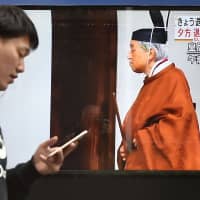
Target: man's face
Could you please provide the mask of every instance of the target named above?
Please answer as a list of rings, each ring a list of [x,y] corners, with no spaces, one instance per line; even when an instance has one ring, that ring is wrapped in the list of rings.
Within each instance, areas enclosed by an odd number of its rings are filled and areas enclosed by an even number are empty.
[[[131,40],[130,45],[130,51],[128,55],[129,63],[129,64],[134,72],[141,73],[145,73],[146,71],[148,59],[148,56],[149,52],[141,47],[138,41],[134,40]]]
[[[28,36],[22,36],[24,37],[19,37],[15,38],[7,39],[0,38],[0,90],[6,90],[9,84],[13,83],[15,78],[17,78],[18,74],[24,72],[24,58],[29,54],[30,50],[30,45]]]

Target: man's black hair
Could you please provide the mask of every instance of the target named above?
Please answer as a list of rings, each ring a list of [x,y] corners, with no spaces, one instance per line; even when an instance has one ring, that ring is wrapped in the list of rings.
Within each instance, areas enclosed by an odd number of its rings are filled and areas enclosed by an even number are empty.
[[[27,15],[21,8],[13,6],[0,6],[0,38],[8,39],[13,38],[25,36],[27,36],[29,37],[30,45],[31,49],[36,49],[39,43],[38,35],[35,27],[33,23],[29,17]]]

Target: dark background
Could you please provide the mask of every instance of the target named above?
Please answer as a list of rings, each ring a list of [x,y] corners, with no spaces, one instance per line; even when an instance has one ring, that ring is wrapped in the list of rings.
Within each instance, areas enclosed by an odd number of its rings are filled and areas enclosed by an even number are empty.
[[[52,58],[51,115],[51,136],[57,135],[61,138],[68,136],[69,138],[83,130],[86,129],[90,132],[80,142],[80,144],[76,151],[67,158],[62,169],[103,170],[114,169],[115,141],[115,130],[114,121],[115,119],[112,98],[112,93],[115,92],[116,84],[117,40],[117,19],[116,10],[103,8],[70,8],[66,7],[52,10],[53,37]]]
[[[180,200],[184,199],[189,200],[195,200],[200,198],[199,190],[200,180],[199,173],[195,172],[136,172],[121,172],[105,171],[91,172],[93,171],[86,172],[74,171],[72,172],[68,171],[57,175],[44,177],[37,181],[33,186],[28,200],[56,200],[66,200],[70,199],[75,200],[82,199],[86,200],[109,199],[116,200],[114,199],[159,200]]]

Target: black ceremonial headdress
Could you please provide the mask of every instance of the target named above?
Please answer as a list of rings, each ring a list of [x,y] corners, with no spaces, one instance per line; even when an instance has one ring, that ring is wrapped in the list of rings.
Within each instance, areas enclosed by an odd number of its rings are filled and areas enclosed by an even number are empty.
[[[141,29],[137,30],[132,33],[132,40],[135,40],[147,42],[158,43],[165,44],[167,41],[167,31],[164,25],[163,17],[160,11],[158,10],[150,10],[149,13],[154,26],[152,29]],[[169,18],[169,14],[168,12],[168,16]],[[168,24],[168,20],[167,18],[167,22]],[[167,28],[167,23],[166,26]]]

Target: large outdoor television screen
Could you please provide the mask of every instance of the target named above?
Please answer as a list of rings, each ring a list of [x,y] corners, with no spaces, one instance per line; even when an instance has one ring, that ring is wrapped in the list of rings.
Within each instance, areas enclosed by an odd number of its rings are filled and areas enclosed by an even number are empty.
[[[70,139],[84,130],[88,130],[88,134],[81,139],[78,148],[64,161],[63,170],[118,170],[117,157],[117,152],[123,138],[116,115],[118,112],[122,125],[127,113],[135,101],[144,83],[145,73],[135,73],[130,66],[130,44],[133,32],[139,29],[148,29],[153,27],[148,8],[91,6],[53,6],[44,7],[24,6],[23,8],[35,23],[39,36],[40,43],[38,49],[34,51],[25,60],[25,72],[19,78],[7,91],[2,93],[0,99],[0,108],[1,112],[0,119],[7,147],[8,159],[8,167],[13,167],[19,162],[27,161],[34,152],[39,143],[52,136],[58,135],[60,139]],[[161,12],[164,22],[164,27],[167,31],[167,46],[168,61],[174,64],[183,71],[189,84],[192,101],[198,120],[200,120],[200,91],[198,87],[200,83],[199,75],[200,71],[200,10],[174,9],[170,11],[162,7]],[[176,143],[177,136],[175,131],[169,144]],[[146,101],[143,112],[153,105]],[[156,91],[152,91],[149,99],[154,98]],[[133,138],[126,137],[127,142],[133,142]],[[152,146],[159,135],[152,139]],[[128,152],[131,154],[138,149]],[[168,139],[163,136],[163,140]],[[116,110],[116,101],[118,106]]]

